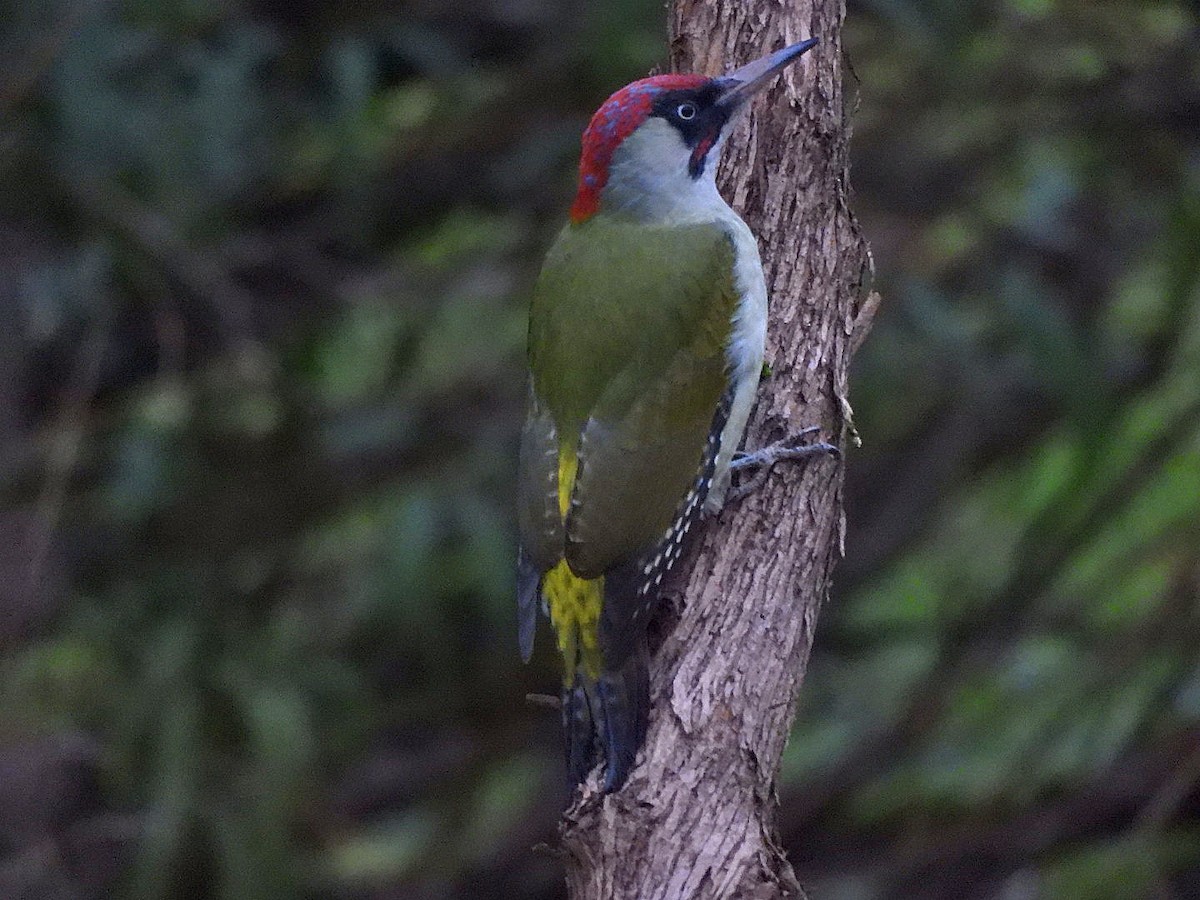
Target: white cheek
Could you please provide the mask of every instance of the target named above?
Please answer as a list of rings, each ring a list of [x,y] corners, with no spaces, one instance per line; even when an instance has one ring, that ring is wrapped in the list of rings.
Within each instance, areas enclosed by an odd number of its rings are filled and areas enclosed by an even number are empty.
[[[647,221],[711,220],[722,216],[716,213],[728,209],[715,188],[715,169],[723,138],[719,139],[708,153],[705,168],[699,177],[693,179],[688,170],[691,151],[677,130],[661,118],[651,118],[625,140],[613,156],[608,181],[601,195],[601,209],[628,214]]]
[[[622,182],[640,181],[648,185],[676,183],[688,178],[687,167],[690,152],[678,131],[660,118],[654,118],[647,121],[625,140],[615,153],[610,168],[609,184],[616,187]]]

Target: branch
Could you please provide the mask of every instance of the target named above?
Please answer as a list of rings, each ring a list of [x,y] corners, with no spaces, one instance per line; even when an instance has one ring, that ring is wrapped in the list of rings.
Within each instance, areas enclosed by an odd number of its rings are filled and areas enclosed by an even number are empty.
[[[605,797],[590,783],[560,825],[572,898],[799,897],[802,893],[775,837],[775,782],[822,604],[843,537],[841,463],[822,456],[804,463],[778,465],[763,490],[728,508],[709,528],[663,599],[677,614],[651,665],[651,727],[640,762],[623,790]],[[759,237],[772,301],[767,351],[771,371],[748,431],[747,446],[759,447],[813,424],[833,443],[844,444],[851,427],[845,393],[850,357],[865,333],[874,304],[867,301],[868,252],[847,204],[847,140],[840,66],[841,0],[804,0],[790,4],[725,0],[675,0],[671,23],[673,63],[679,69],[713,74],[813,34],[822,40],[805,62],[788,70],[731,138],[718,176],[723,192]]]

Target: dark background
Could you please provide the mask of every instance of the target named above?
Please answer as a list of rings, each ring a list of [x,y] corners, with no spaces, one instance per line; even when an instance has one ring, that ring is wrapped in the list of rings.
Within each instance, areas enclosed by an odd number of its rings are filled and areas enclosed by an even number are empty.
[[[416,2],[0,1],[0,896],[42,898],[550,898],[562,896],[552,842],[563,782],[555,713],[526,705],[526,692],[555,690],[558,665],[547,641],[527,669],[516,657],[511,480],[523,397],[524,314],[531,281],[570,201],[580,129],[607,93],[664,60],[664,14],[657,0]],[[1200,38],[1195,3],[1068,0],[851,1],[845,37],[855,90],[853,204],[873,245],[884,309],[855,366],[852,397],[864,448],[848,454],[848,551],[824,614],[782,776],[780,829],[801,879],[817,898],[1179,898],[1200,896]]]

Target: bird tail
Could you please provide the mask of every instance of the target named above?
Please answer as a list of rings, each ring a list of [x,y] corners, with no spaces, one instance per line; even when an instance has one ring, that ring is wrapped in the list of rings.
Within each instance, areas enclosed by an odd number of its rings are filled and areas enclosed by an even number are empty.
[[[588,679],[582,671],[576,670],[572,682],[564,684],[562,696],[562,707],[564,746],[571,788],[583,782],[598,759],[595,720],[593,713],[594,689],[589,691]]]
[[[637,753],[645,739],[648,722],[649,699],[648,656],[644,642],[638,651],[630,654],[620,667],[603,672],[597,682],[597,689],[602,715],[599,729],[607,763],[604,786],[607,793],[621,789],[634,765]]]
[[[631,653],[618,668],[606,668],[593,678],[580,665],[575,671],[573,681],[564,686],[562,710],[568,772],[573,785],[583,782],[602,754],[605,761],[604,790],[608,793],[621,789],[634,765],[637,753],[644,741],[647,729],[649,700],[647,655],[643,646],[639,652]]]
[[[574,575],[565,560],[545,575],[543,587],[565,665],[562,709],[567,765],[572,784],[581,783],[602,755],[606,762],[604,789],[609,792],[619,789],[627,779],[646,733],[648,717],[648,653],[642,625],[616,611],[631,607],[615,602],[614,591],[626,587],[620,577],[585,579]]]

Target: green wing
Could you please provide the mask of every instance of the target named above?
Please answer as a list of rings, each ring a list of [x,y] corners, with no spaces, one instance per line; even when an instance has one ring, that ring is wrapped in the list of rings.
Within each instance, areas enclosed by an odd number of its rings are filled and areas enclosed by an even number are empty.
[[[538,575],[555,565],[563,556],[565,529],[558,502],[558,480],[559,454],[558,431],[549,412],[539,400],[531,385],[526,422],[522,432],[518,465],[518,524],[523,552]]]
[[[523,548],[541,571],[565,555],[573,571],[582,578],[594,577],[660,542],[694,483],[701,466],[713,419],[727,384],[725,350],[737,301],[732,277],[733,247],[728,235],[715,224],[665,228],[597,220],[566,228],[548,256],[531,307],[530,336],[531,398],[529,419],[523,436],[519,502]],[[578,467],[565,524],[559,514],[555,449],[578,453]]]

